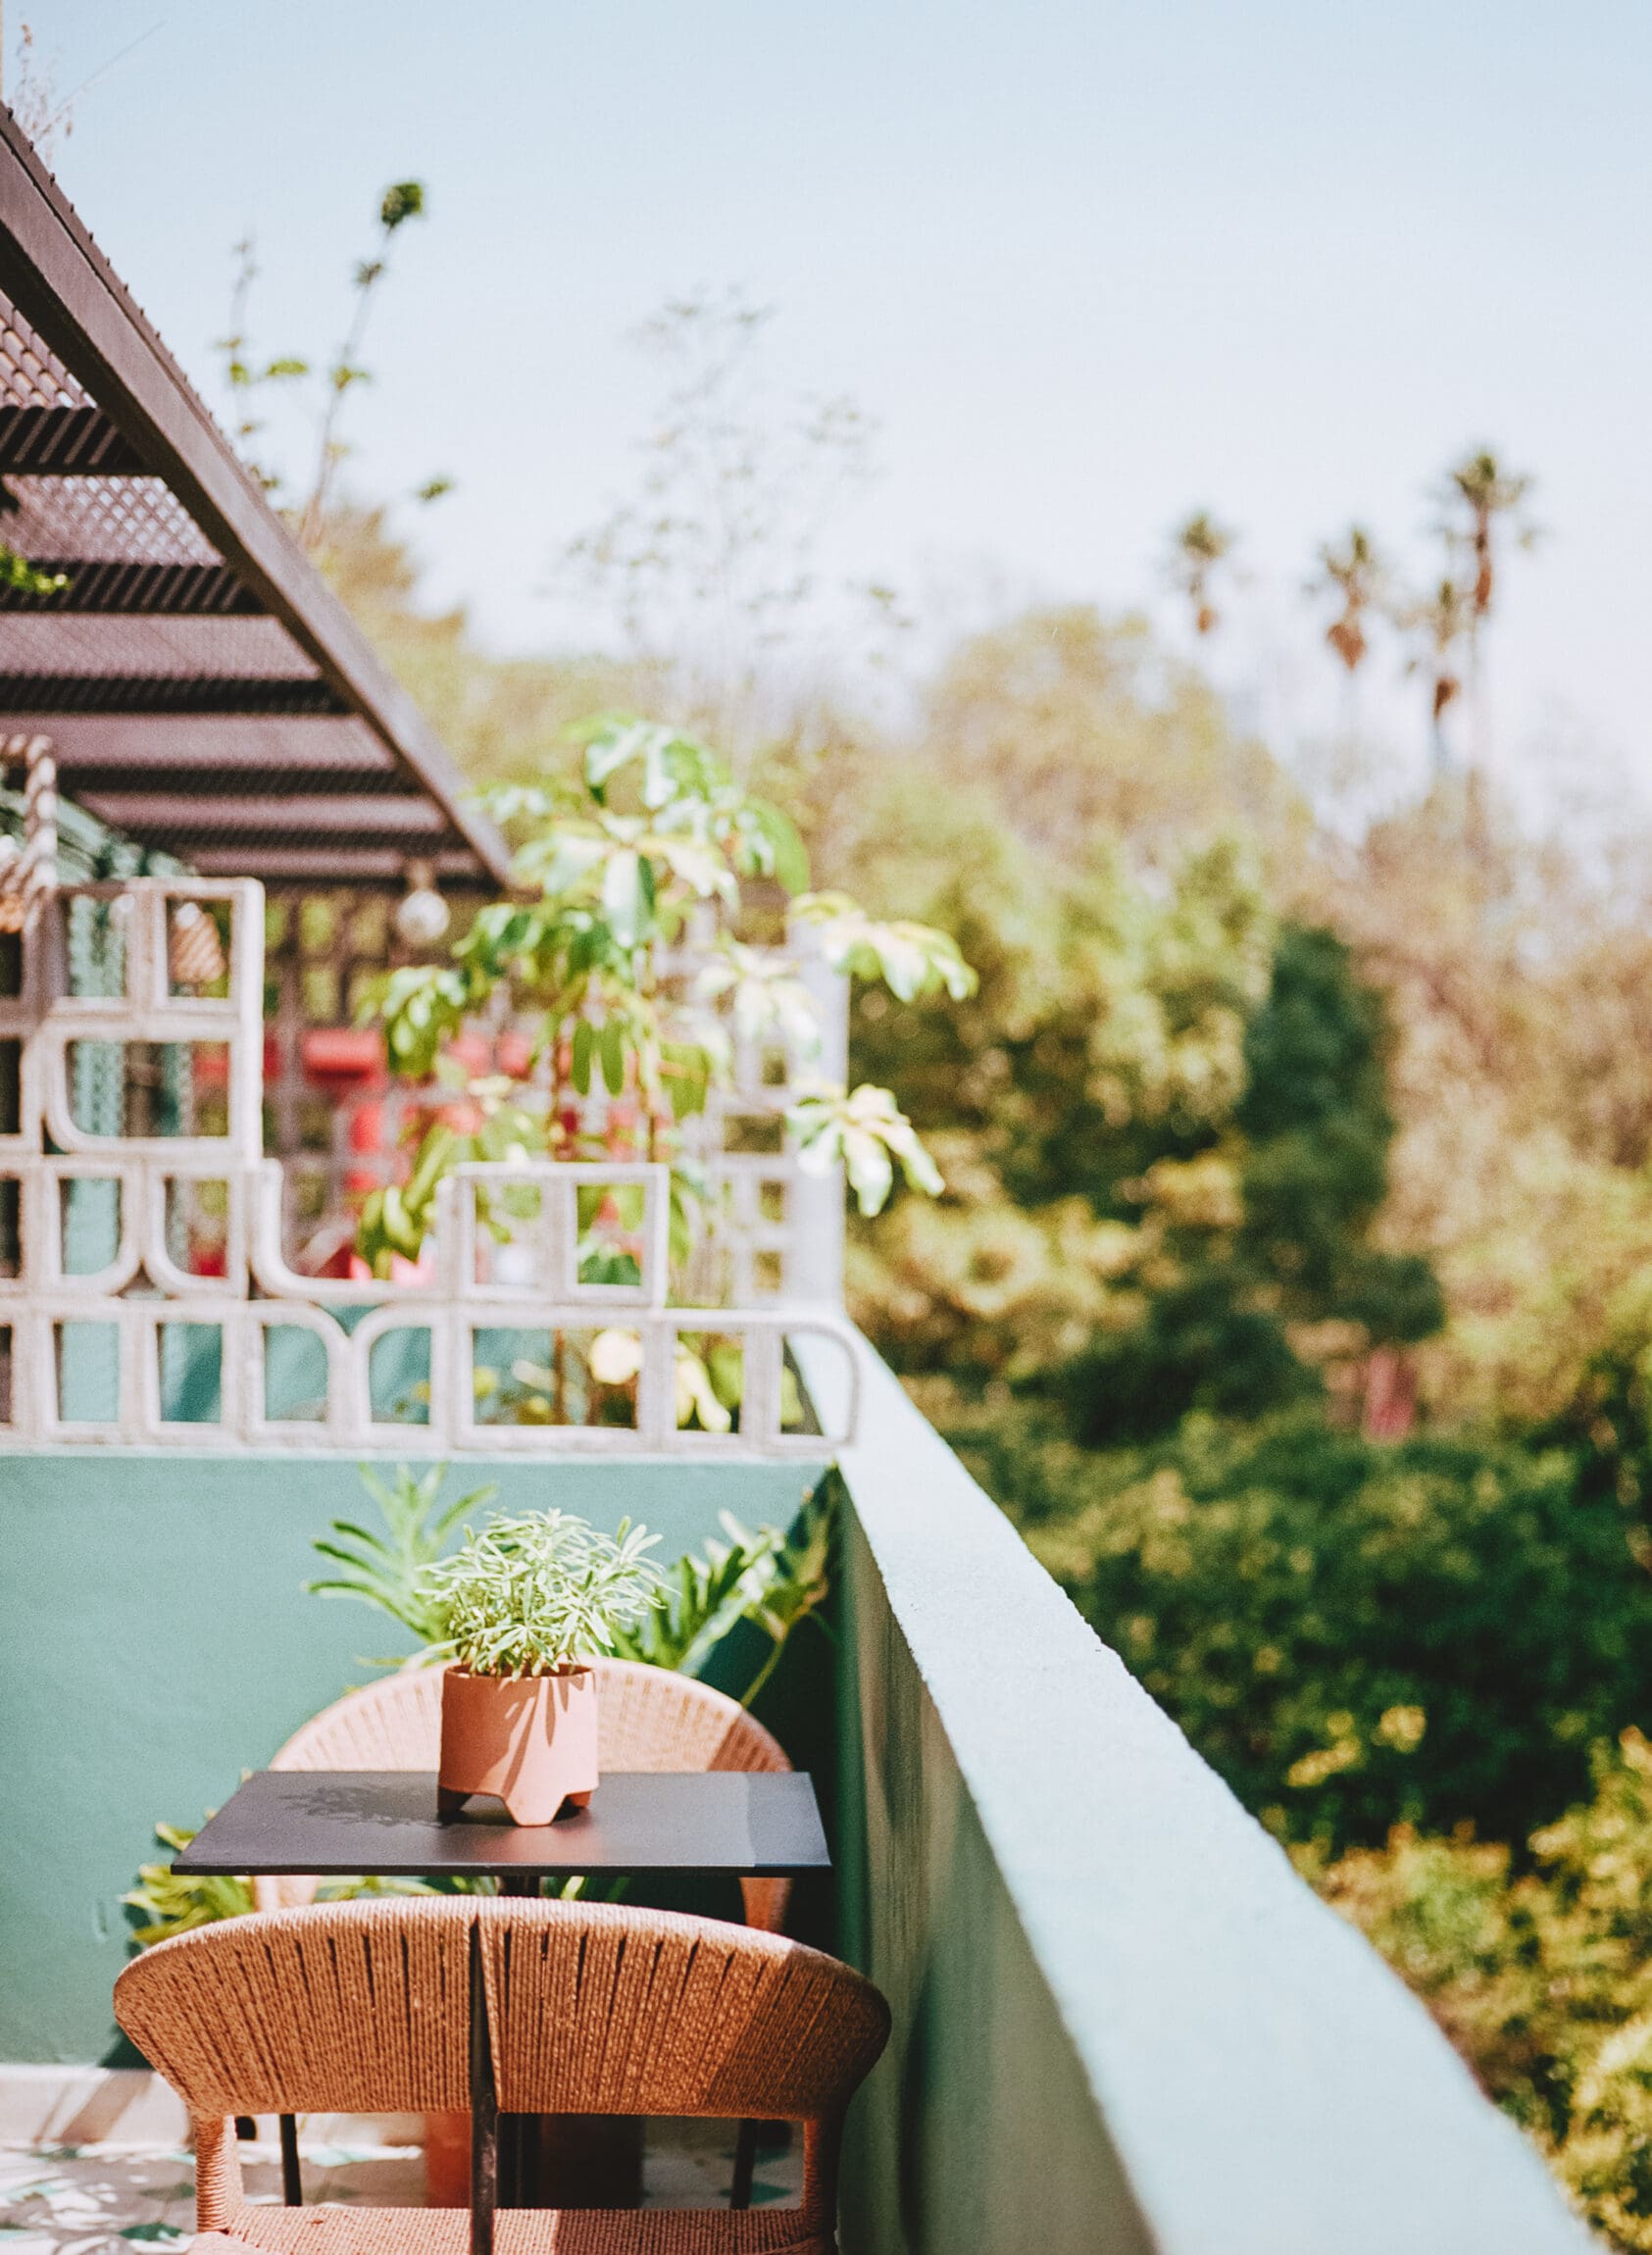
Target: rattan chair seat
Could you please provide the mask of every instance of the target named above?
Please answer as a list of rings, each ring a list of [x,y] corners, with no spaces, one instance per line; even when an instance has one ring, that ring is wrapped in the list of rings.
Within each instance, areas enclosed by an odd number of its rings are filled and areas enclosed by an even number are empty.
[[[591,2210],[505,2210],[496,2214],[494,2255],[830,2255],[835,2241],[809,2232],[797,2209],[770,2208],[738,2212],[726,2210],[639,2212]],[[417,2211],[327,2206],[286,2210],[251,2204],[229,2219],[230,2230],[199,2235],[190,2242],[189,2255],[469,2255],[469,2211],[454,2209]]]

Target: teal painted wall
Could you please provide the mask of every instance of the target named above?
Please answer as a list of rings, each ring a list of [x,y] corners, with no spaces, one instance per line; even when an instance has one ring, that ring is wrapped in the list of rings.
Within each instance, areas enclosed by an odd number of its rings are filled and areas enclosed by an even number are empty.
[[[1016,2247],[1046,2255],[1145,2255],[1151,2244],[1111,2146],[1082,2066],[1056,2009],[860,1527],[848,1516],[840,1548],[840,1643],[838,1895],[840,1949],[885,1990],[894,2016],[891,2045],[852,2108],[845,2155],[841,2243],[855,2255],[995,2255]]]
[[[155,1820],[193,1825],[307,1718],[372,1671],[361,1659],[406,1649],[395,1623],[360,1605],[306,1596],[300,1586],[319,1567],[309,1544],[334,1516],[358,1517],[364,1499],[353,1461],[327,1454],[249,1458],[86,1450],[0,1460],[0,2061],[92,2062],[113,2055],[109,1988],[129,1951],[121,1896],[151,1853]],[[531,1462],[456,1461],[446,1492],[495,1480],[503,1508],[569,1508],[611,1529],[626,1515],[662,1533],[665,1559],[698,1546],[726,1508],[748,1525],[789,1525],[822,1467],[537,1459]]]

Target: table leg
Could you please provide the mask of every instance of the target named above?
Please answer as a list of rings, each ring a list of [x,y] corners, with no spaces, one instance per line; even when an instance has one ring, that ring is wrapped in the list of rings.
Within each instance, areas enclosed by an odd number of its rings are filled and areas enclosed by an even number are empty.
[[[503,2115],[498,2118],[498,2205],[507,2208],[636,2208],[641,2200],[643,2133],[641,2121],[616,2117]],[[542,1892],[540,1879],[505,1876],[498,1880],[502,1896],[536,1898]]]
[[[284,2205],[298,2208],[303,2205],[302,2184],[295,2115],[284,2113],[277,2117]]]
[[[740,2121],[737,2126],[736,2141],[729,2203],[732,2210],[750,2209],[756,2157],[758,2124],[754,2121]]]
[[[497,2196],[500,2207],[515,2208],[544,2204],[532,2196],[537,2190],[528,2162],[528,2130],[535,2118],[509,2114],[497,2117]],[[498,1881],[501,1896],[537,1899],[542,1887],[537,1876],[522,1877],[504,1875]]]
[[[470,2081],[472,2145],[470,2255],[492,2255],[494,2217],[499,2197],[499,2161],[498,2119],[487,2017],[479,1932],[473,1927],[470,1955]]]

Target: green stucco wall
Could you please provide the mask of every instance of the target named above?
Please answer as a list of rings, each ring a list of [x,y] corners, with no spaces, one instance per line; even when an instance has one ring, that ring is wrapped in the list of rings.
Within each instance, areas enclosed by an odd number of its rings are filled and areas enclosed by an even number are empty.
[[[93,2061],[116,2056],[109,1989],[129,1949],[121,1896],[151,1852],[156,1819],[193,1826],[310,1715],[373,1672],[361,1659],[406,1649],[395,1624],[362,1606],[305,1596],[300,1584],[319,1568],[309,1544],[334,1516],[359,1517],[364,1499],[353,1461],[320,1453],[254,1458],[90,1450],[0,1459],[0,2061]],[[748,1525],[789,1525],[822,1467],[540,1459],[454,1463],[446,1492],[496,1481],[502,1508],[569,1508],[609,1528],[626,1515],[663,1533],[662,1558],[676,1558],[714,1532],[725,1508]]]
[[[858,2255],[986,2255],[1024,2246],[1044,2255],[1132,2255],[1151,2246],[1109,2143],[1085,2075],[1031,1950],[860,1525],[849,1515],[841,1547],[841,1629],[839,1928],[843,1953],[870,1973],[892,2003],[892,2043],[852,2109],[845,2161],[842,2240]]]

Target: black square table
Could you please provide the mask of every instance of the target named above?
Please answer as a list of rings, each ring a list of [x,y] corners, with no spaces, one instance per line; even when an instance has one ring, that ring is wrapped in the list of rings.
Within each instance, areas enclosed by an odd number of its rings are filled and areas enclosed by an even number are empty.
[[[448,1822],[437,1819],[434,1772],[268,1771],[252,1774],[172,1863],[178,1876],[496,1878],[504,1894],[536,1895],[540,1879],[653,1875],[788,1877],[831,1866],[811,1778],[802,1772],[614,1773],[604,1775],[588,1809],[572,1810],[547,1827],[519,1827],[472,1807]],[[474,2161],[473,2229],[497,2194],[523,2204],[554,2205],[556,2188],[532,2168],[521,2129],[497,2145],[489,2096],[476,2080],[484,2063],[473,2042],[473,2122],[489,2126],[476,2148],[488,2188],[479,2194]],[[295,2123],[281,2118],[283,2185],[289,2206],[301,2201]],[[735,2177],[735,2206],[749,2199],[753,2126],[742,2126]],[[481,2010],[473,1967],[473,2014]]]
[[[613,1773],[604,1776],[587,1810],[570,1812],[547,1827],[519,1827],[472,1808],[448,1823],[436,1817],[436,1778],[433,1772],[267,1771],[251,1775],[172,1864],[177,1876],[284,1875],[498,1879],[503,1892],[535,1892],[540,1879],[656,1874],[779,1878],[830,1867],[811,1778],[805,1772]]]

